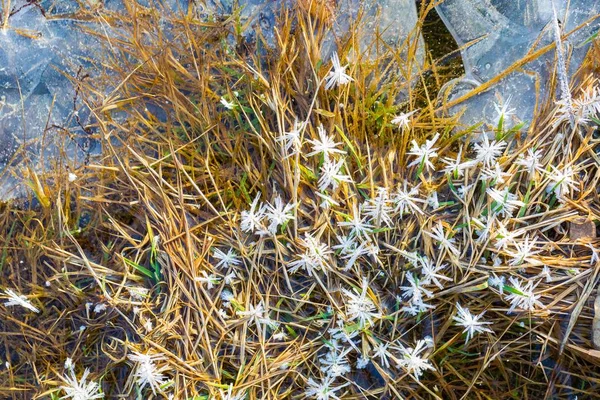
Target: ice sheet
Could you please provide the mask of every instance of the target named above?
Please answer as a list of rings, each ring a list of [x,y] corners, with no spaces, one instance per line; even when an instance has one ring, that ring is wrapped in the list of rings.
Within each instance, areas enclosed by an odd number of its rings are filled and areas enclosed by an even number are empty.
[[[450,101],[460,98],[483,83],[492,81],[516,63],[548,45],[553,43],[553,17],[552,0],[446,0],[436,8],[444,22],[458,43],[463,49],[461,53],[466,72],[464,77],[449,84],[444,91]],[[530,123],[536,109],[548,95],[547,81],[555,69],[555,50],[551,49],[505,75],[503,79],[488,90],[452,108],[451,113],[464,112],[461,120],[464,125],[473,125],[482,120],[493,125],[497,120],[496,104],[501,105],[510,98],[510,105],[515,111],[510,123],[524,122]],[[585,42],[599,27],[600,19],[595,19],[600,9],[600,2],[596,0],[555,0],[554,4],[561,24],[563,36],[568,34],[562,45],[569,56],[568,75],[572,76],[579,67],[589,47]]]

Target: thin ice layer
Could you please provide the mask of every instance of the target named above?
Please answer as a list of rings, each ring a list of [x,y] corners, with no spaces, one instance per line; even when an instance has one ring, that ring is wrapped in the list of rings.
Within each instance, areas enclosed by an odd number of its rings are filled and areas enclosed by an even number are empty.
[[[444,93],[450,101],[458,99],[483,83],[488,82],[501,75],[503,79],[489,88],[486,92],[473,97],[450,109],[451,113],[464,112],[461,121],[466,125],[473,125],[482,120],[493,125],[497,120],[497,112],[494,103],[501,105],[511,99],[509,108],[515,110],[512,122],[531,122],[537,108],[548,95],[547,83],[555,67],[555,52],[552,46],[543,52],[543,48],[554,43],[552,0],[511,1],[501,0],[447,0],[436,8],[444,22],[462,49],[461,53],[465,69],[465,77],[446,86]],[[569,56],[568,72],[571,77],[580,66],[589,47],[585,42],[598,30],[600,19],[596,18],[600,8],[599,0],[555,0],[555,6],[560,20],[565,46]],[[515,68],[511,68],[527,57],[533,58]]]

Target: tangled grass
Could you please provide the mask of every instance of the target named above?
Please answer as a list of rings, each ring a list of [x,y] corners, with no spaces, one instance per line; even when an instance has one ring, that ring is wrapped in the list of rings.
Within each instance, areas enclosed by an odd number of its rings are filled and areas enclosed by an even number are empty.
[[[87,164],[42,174],[29,170],[30,199],[3,204],[0,215],[2,288],[26,296],[1,306],[0,396],[10,398],[331,399],[596,397],[600,380],[600,354],[592,344],[593,305],[598,283],[598,248],[594,224],[598,221],[597,88],[598,49],[594,46],[571,91],[582,117],[575,125],[555,122],[564,110],[550,99],[525,129],[505,108],[496,126],[462,127],[437,104],[437,91],[448,78],[436,59],[418,63],[414,36],[394,47],[375,39],[369,52],[360,52],[361,23],[349,37],[337,38],[340,67],[333,69],[322,48],[330,21],[330,7],[316,2],[298,2],[298,7],[283,14],[270,47],[259,31],[255,43],[242,39],[237,15],[216,20],[203,19],[193,8],[178,16],[130,4],[128,16],[103,10],[96,15],[115,31],[105,38],[106,69],[98,79],[76,82],[95,119],[91,128],[104,151]],[[421,5],[422,22],[434,3]],[[173,27],[169,36],[160,29],[166,22]]]

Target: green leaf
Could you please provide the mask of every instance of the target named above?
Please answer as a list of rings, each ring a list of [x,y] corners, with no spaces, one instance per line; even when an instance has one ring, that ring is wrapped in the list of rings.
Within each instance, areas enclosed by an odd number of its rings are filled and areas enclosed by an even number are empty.
[[[521,207],[517,216],[518,218],[522,218],[525,214],[527,207],[528,206],[531,194],[531,189],[533,185],[533,180],[530,180],[528,187],[527,193],[524,197],[524,206]]]
[[[377,228],[372,230],[372,233],[379,233],[391,231],[395,230],[395,228],[385,227],[380,227],[382,228]]]
[[[496,140],[501,140],[503,131],[503,129],[504,115],[502,114],[499,119],[499,120],[496,130],[497,128]]]
[[[579,48],[584,46],[590,43],[596,39],[597,39],[598,36],[600,32],[597,31],[589,37],[584,41],[576,46],[576,48]]]
[[[315,175],[313,171],[306,167],[301,164],[299,164],[300,171],[301,173],[304,177],[306,179],[309,181],[317,181],[318,179],[316,175]]]
[[[455,193],[458,197],[458,190],[453,183],[452,180],[448,180],[448,185],[453,193]]]
[[[123,256],[123,260],[130,266],[134,268],[141,273],[151,279],[154,279],[154,275],[153,272],[146,268],[124,257]]]
[[[507,291],[507,292],[521,296],[524,296],[524,293],[512,287],[507,285],[503,285],[503,290]]]
[[[246,188],[246,181],[248,176],[246,172],[245,171],[242,175],[242,179],[240,181],[240,189],[246,200],[249,205],[252,203],[252,200]]]
[[[4,264],[8,255],[8,248],[9,248],[8,244],[12,237],[15,229],[16,223],[16,221],[13,221],[13,223],[10,229],[8,234],[5,238],[4,246],[3,247],[2,254],[0,258],[0,273],[2,272]]]
[[[289,334],[294,338],[298,337],[298,335],[296,331],[291,327],[288,325],[285,326],[285,327]]]
[[[362,163],[361,163],[357,152],[355,148],[350,141],[341,128],[336,125],[335,128],[342,138],[343,140],[350,150],[350,152],[354,158],[359,168],[359,170],[362,170]]]
[[[469,353],[459,349],[457,349],[453,347],[448,347],[448,351],[451,353],[456,353],[471,357],[479,356],[481,354],[479,353]]]
[[[447,201],[445,202],[439,202],[439,208],[445,207],[448,206],[452,206],[456,204],[456,202],[454,201]]]

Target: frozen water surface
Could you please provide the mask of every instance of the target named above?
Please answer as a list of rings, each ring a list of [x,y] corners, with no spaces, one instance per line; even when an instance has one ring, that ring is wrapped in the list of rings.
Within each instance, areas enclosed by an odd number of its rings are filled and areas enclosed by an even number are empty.
[[[362,36],[361,51],[374,53],[377,49],[374,45],[377,39],[390,46],[402,45],[413,31],[418,20],[417,7],[414,0],[340,0],[329,1],[332,18],[332,29],[329,33],[324,46],[323,58],[328,58],[334,50],[336,37],[342,37],[349,33],[350,29],[359,21]],[[239,4],[242,8],[240,15],[241,23],[247,29],[244,33],[248,40],[253,40],[258,29],[270,44],[275,42],[274,27],[276,23],[276,16],[287,8],[292,7],[297,1],[289,0],[277,1],[251,0],[235,2],[231,0],[208,0],[205,5],[201,6],[205,14],[232,13],[234,4]],[[421,37],[418,37],[419,43],[419,59],[424,60],[424,48]]]
[[[96,0],[80,1],[63,0],[32,2],[19,0],[10,2],[11,13],[5,26],[3,14],[0,24],[0,198],[5,199],[19,195],[18,177],[21,173],[18,168],[30,166],[36,169],[51,168],[60,161],[63,167],[80,165],[88,155],[99,151],[99,147],[90,139],[84,128],[89,121],[89,113],[77,95],[76,83],[98,70],[94,63],[101,61],[101,56],[94,51],[100,47],[97,39],[85,30],[98,30],[102,28],[81,18],[81,7],[92,9],[100,6],[119,11],[124,7],[120,1],[107,0],[101,4]],[[69,130],[70,140],[59,142],[57,132]],[[178,1],[168,1],[165,6],[175,9],[181,5]],[[18,166],[17,170],[6,166]]]
[[[7,24],[0,29],[0,164],[2,197],[12,197],[10,190],[12,179],[2,167],[8,164],[16,165],[26,159],[34,165],[39,162],[41,154],[46,157],[60,153],[74,155],[79,147],[83,149],[89,144],[86,140],[58,147],[53,138],[56,130],[83,124],[86,119],[85,113],[75,95],[75,91],[68,77],[76,78],[80,68],[88,68],[93,55],[93,37],[83,34],[85,23],[80,23],[70,18],[46,18],[40,8],[22,1],[12,2],[12,10],[17,11],[8,18]]]
[[[513,119],[508,123],[531,122],[536,106],[548,96],[546,83],[555,70],[555,49],[550,49],[511,72],[504,74],[512,65],[554,42],[553,29],[554,14],[552,0],[447,0],[436,8],[444,22],[462,49],[461,53],[465,69],[465,77],[449,83],[443,92],[450,101],[458,99],[482,84],[492,80],[501,74],[504,78],[484,92],[455,106],[450,112],[464,111],[462,122],[466,125],[473,125],[483,120],[492,125],[497,123],[496,103],[499,107],[510,100],[509,109],[514,109]],[[600,20],[595,18],[600,10],[600,2],[596,0],[553,0],[563,36],[568,34],[563,43],[563,49],[569,57],[568,75],[572,76],[579,67],[589,47],[585,42],[599,28]]]

